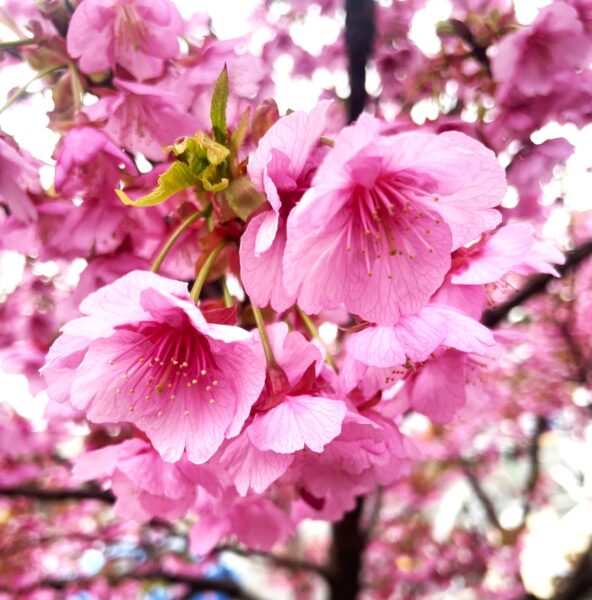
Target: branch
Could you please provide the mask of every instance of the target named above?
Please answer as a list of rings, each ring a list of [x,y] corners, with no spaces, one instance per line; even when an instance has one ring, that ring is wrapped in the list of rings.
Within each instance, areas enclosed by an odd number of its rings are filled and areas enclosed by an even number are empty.
[[[0,487],[0,496],[11,497],[21,497],[41,501],[97,500],[108,504],[112,504],[116,501],[114,495],[109,491],[105,491],[95,487],[82,488],[78,489],[44,489],[26,485],[21,486],[7,487]]]
[[[464,22],[457,19],[449,19],[449,22],[452,27],[455,34],[467,44],[473,57],[484,66],[488,73],[491,75],[491,67],[489,58],[486,52],[487,48],[479,43],[469,28]]]
[[[503,303],[497,307],[484,312],[481,321],[487,327],[492,328],[498,325],[514,307],[518,306],[537,294],[544,292],[548,283],[555,278],[552,274],[539,274],[530,278],[524,287]],[[565,264],[556,266],[561,278],[571,270],[574,269],[582,262],[592,254],[592,240],[588,240],[567,254]]]
[[[462,461],[462,469],[475,495],[481,504],[490,523],[496,529],[504,536],[506,535],[506,531],[500,523],[493,502],[481,485],[474,473],[471,464],[467,461]]]
[[[526,523],[526,519],[531,508],[531,497],[535,490],[539,481],[541,472],[540,459],[540,441],[543,434],[548,429],[548,422],[546,417],[537,414],[535,428],[533,432],[528,446],[529,474],[525,487],[524,496],[523,510],[522,529]]]
[[[374,0],[345,0],[346,13],[345,32],[345,37],[349,64],[348,69],[350,88],[350,95],[347,102],[348,114],[348,122],[354,122],[362,112],[366,103],[367,93],[365,88],[366,72],[366,65],[371,53],[376,29]]]
[[[320,565],[303,560],[295,559],[274,554],[259,550],[253,550],[230,545],[221,545],[213,550],[213,554],[219,554],[223,552],[230,552],[237,555],[248,558],[258,557],[270,562],[274,565],[283,568],[293,571],[308,571],[317,575],[328,581],[330,578],[330,572],[324,567]]]
[[[588,375],[587,362],[580,346],[573,335],[570,326],[568,322],[557,322],[557,325],[562,335],[573,360],[576,371],[576,380],[580,383],[585,384],[588,380]]]
[[[357,600],[361,589],[361,575],[363,560],[363,555],[367,540],[365,534],[362,530],[362,515],[365,498],[361,497],[357,499],[355,508],[344,516],[342,520],[334,524],[332,529],[333,539],[331,548],[330,567],[331,572],[330,587],[330,600]]]
[[[184,585],[188,587],[187,598],[198,592],[219,592],[237,600],[259,600],[256,596],[238,586],[235,582],[228,579],[211,579],[174,574],[159,570],[144,572],[131,572],[121,576],[104,578],[109,582],[111,586],[116,586],[127,580],[148,581],[163,581],[171,585]],[[99,577],[72,579],[44,579],[28,586],[15,589],[5,590],[14,594],[25,594],[41,588],[48,588],[56,590],[63,590],[71,586],[88,586],[94,582],[103,578]]]

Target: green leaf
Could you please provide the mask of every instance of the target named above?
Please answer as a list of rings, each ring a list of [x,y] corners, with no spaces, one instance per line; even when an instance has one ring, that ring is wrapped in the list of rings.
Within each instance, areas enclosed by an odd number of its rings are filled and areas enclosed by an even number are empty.
[[[227,104],[229,93],[229,82],[226,64],[216,82],[212,98],[210,114],[214,136],[216,141],[222,144],[226,142],[228,131],[227,132],[226,114]]]
[[[249,178],[245,176],[241,176],[232,180],[224,193],[224,196],[228,204],[237,216],[244,221],[260,206],[266,201],[265,195],[257,191]]]
[[[148,194],[143,196],[137,200],[131,200],[124,191],[117,189],[115,191],[119,198],[124,204],[139,207],[145,207],[157,205],[163,202],[176,193],[199,183],[200,178],[190,171],[187,165],[180,162],[175,162],[169,169],[161,174],[158,178],[157,188]]]

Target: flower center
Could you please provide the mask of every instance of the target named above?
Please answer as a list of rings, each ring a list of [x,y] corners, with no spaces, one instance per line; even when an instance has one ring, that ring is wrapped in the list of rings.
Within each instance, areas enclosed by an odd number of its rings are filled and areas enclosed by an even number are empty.
[[[132,326],[121,328],[133,331],[142,338],[109,362],[113,365],[125,360],[126,368],[116,392],[118,397],[125,397],[130,401],[129,411],[133,412],[139,401],[151,402],[173,401],[180,396],[190,394],[198,399],[205,397],[210,404],[216,404],[216,394],[219,389],[218,375],[220,371],[217,365],[206,338],[190,326],[177,329],[165,323],[143,322]],[[163,415],[160,409],[157,416]]]
[[[430,242],[431,224],[440,225],[442,221],[437,214],[430,211],[424,211],[418,199],[422,197],[428,197],[433,201],[439,201],[438,196],[420,188],[402,178],[382,178],[377,179],[375,185],[370,189],[360,186],[353,191],[352,213],[347,228],[347,252],[356,251],[364,257],[368,276],[372,277],[375,262],[384,258],[388,279],[393,279],[390,260],[398,257],[414,260],[419,248],[424,248],[430,253],[434,252]]]

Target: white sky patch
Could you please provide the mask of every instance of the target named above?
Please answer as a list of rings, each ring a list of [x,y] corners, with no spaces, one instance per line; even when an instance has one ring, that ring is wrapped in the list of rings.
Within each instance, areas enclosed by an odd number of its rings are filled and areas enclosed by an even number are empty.
[[[345,14],[339,13],[337,19],[326,16],[320,14],[320,7],[317,5],[312,5],[308,10],[304,18],[291,24],[289,30],[294,43],[313,55],[319,56],[324,46],[333,44],[337,39],[343,27],[345,19]]]
[[[452,4],[447,0],[428,0],[425,7],[416,12],[412,20],[409,35],[409,39],[425,54],[429,56],[437,55],[441,48],[441,42],[439,37],[436,32],[436,27],[437,23],[450,18],[452,11]]]
[[[552,0],[514,0],[514,7],[517,20],[521,25],[529,25],[535,20],[541,8],[551,4]]]

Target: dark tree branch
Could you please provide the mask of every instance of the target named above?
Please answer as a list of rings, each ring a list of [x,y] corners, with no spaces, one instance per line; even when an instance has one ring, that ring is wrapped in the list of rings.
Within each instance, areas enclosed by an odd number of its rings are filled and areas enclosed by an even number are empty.
[[[489,58],[486,52],[487,48],[478,42],[470,29],[464,22],[457,19],[450,19],[449,22],[452,27],[455,34],[467,44],[473,57],[484,66],[488,73],[491,74],[491,67]]]
[[[527,300],[536,295],[545,291],[548,282],[556,278],[552,275],[546,274],[542,274],[531,277],[524,287],[507,300],[495,308],[488,310],[484,312],[481,321],[486,326],[492,328],[497,326],[508,314],[513,308],[519,306]],[[557,269],[561,277],[576,267],[592,254],[592,239],[582,244],[566,255],[566,262],[562,265],[558,265]]]
[[[105,491],[95,487],[91,487],[75,489],[46,489],[24,485],[23,486],[5,487],[0,487],[0,496],[15,498],[19,497],[42,501],[97,500],[108,504],[112,504],[116,501],[114,495],[109,491]]]
[[[213,552],[217,554],[224,552],[230,552],[234,554],[248,558],[260,558],[273,564],[273,565],[293,571],[308,571],[317,575],[328,581],[331,576],[330,571],[321,565],[316,564],[303,560],[295,559],[288,557],[281,556],[264,551],[247,549],[229,545],[220,545]]]
[[[474,472],[473,467],[468,461],[464,461],[462,465],[462,469],[475,495],[479,501],[491,525],[504,536],[506,532],[499,521],[495,507],[492,500],[483,488],[480,482]]]
[[[587,362],[580,346],[572,333],[570,325],[568,322],[556,322],[559,328],[573,360],[576,371],[576,378],[579,383],[585,384],[588,380],[588,373]]]
[[[553,600],[576,600],[583,599],[586,592],[592,589],[592,546],[590,546],[580,557],[574,567],[570,574],[559,583],[556,593],[553,597]]]
[[[331,600],[356,600],[361,590],[361,577],[363,554],[367,540],[362,528],[362,515],[364,502],[363,498],[358,498],[354,509],[345,515],[342,520],[333,525],[333,539],[331,549],[330,564],[331,578],[329,583]]]
[[[375,32],[375,11],[374,0],[345,0],[346,12],[345,32],[348,60],[348,68],[350,87],[350,95],[348,101],[348,122],[354,122],[362,112],[366,103],[367,95],[365,86],[366,76],[366,64],[371,54]]]
[[[546,417],[539,415],[536,418],[535,428],[529,443],[528,450],[529,473],[524,492],[524,505],[523,526],[525,525],[526,519],[531,508],[531,498],[536,489],[541,474],[540,455],[540,441],[543,434],[548,428],[548,422]]]
[[[106,578],[112,586],[116,586],[128,580],[162,582],[171,585],[184,585],[189,589],[184,597],[188,598],[198,592],[219,592],[237,600],[259,600],[258,597],[243,589],[234,582],[227,579],[211,579],[178,575],[159,570],[143,572],[130,572],[122,576]],[[85,587],[103,578],[99,576],[92,578],[81,578],[72,580],[66,579],[44,579],[28,586],[14,589],[5,590],[15,595],[26,594],[39,589],[48,588],[61,591],[70,587]]]

